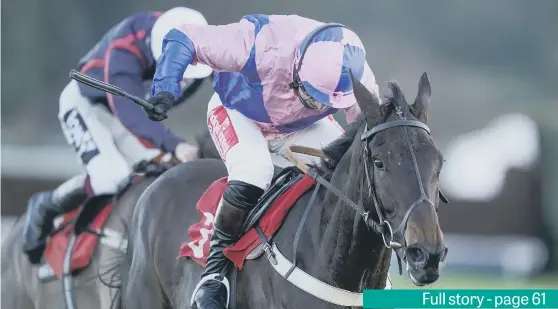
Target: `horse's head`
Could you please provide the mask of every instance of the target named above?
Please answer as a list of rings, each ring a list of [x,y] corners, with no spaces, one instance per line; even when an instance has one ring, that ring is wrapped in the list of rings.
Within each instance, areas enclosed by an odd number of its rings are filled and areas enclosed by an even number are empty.
[[[384,104],[380,104],[379,98],[372,94],[358,81],[353,78],[354,91],[359,105],[365,117],[365,127],[360,137],[362,144],[362,158],[365,174],[364,183],[371,200],[366,207],[372,219],[378,224],[386,247],[395,249],[399,257],[405,261],[412,281],[417,285],[423,285],[435,282],[439,277],[439,268],[445,259],[447,251],[439,224],[437,212],[439,204],[439,180],[439,176],[444,158],[435,145],[426,125],[431,89],[426,73],[420,77],[417,95],[413,105],[408,105],[397,83],[388,83],[392,93]]]

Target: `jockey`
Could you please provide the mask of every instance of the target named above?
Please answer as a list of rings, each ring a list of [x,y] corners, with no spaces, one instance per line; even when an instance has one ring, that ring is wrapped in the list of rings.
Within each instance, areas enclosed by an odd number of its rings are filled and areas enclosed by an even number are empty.
[[[58,117],[65,137],[76,153],[78,160],[87,172],[70,179],[51,192],[38,192],[29,199],[24,235],[24,251],[33,265],[40,262],[47,238],[53,227],[53,219],[58,215],[76,208],[90,195],[115,194],[120,186],[131,174],[133,165],[141,161],[157,161],[166,154],[182,162],[196,158],[198,149],[175,135],[161,123],[149,120],[141,108],[122,97],[112,95],[72,80],[60,94]],[[82,73],[114,85],[135,96],[141,97],[146,95],[145,82],[152,79],[155,69],[156,59],[160,57],[163,37],[171,29],[185,23],[207,25],[206,18],[199,12],[185,7],[176,7],[164,13],[155,12],[139,13],[128,17],[108,31],[96,45],[79,61],[78,67]],[[208,65],[191,66],[183,73],[184,85],[190,85],[182,93],[190,95],[199,88],[203,79],[211,75],[213,71]]]
[[[340,24],[327,24],[294,15],[248,15],[239,22],[225,25],[183,25],[168,32],[163,41],[163,55],[159,58],[153,82],[150,102],[165,111],[171,108],[179,95],[179,82],[183,72],[192,65],[207,64],[216,71],[213,84],[215,93],[209,101],[207,122],[212,137],[228,170],[228,188],[223,195],[217,210],[206,269],[192,297],[192,305],[200,309],[225,308],[228,302],[226,279],[219,275],[227,264],[222,250],[237,241],[248,214],[270,184],[275,170],[269,153],[283,155],[292,143],[318,148],[324,147],[342,134],[343,130],[330,115],[342,108],[349,123],[354,121],[360,111],[353,93],[349,70],[374,94],[378,95],[378,87],[373,73],[365,59],[365,50],[360,38],[353,32]],[[145,110],[151,119],[163,120],[165,113]],[[312,157],[301,156],[309,164]]]

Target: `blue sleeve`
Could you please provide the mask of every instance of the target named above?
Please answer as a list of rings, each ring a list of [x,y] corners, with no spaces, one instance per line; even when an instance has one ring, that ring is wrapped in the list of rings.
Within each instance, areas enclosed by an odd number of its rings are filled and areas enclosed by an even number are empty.
[[[195,55],[195,48],[191,40],[181,31],[173,29],[164,38],[162,47],[163,51],[157,62],[156,70],[154,75],[151,93],[152,96],[163,91],[171,93],[177,99],[180,95],[180,82],[187,67],[192,61]]]
[[[163,123],[149,120],[141,107],[134,103],[123,97],[111,95],[107,93],[108,102],[116,117],[118,117],[122,124],[135,135],[146,140],[151,143],[156,147],[166,152],[173,152],[177,144],[183,141],[169,130]],[[107,82],[121,88],[125,91],[137,97],[144,97],[145,93],[143,82],[143,69],[140,59],[125,49],[113,49],[105,62],[108,66],[108,78]]]

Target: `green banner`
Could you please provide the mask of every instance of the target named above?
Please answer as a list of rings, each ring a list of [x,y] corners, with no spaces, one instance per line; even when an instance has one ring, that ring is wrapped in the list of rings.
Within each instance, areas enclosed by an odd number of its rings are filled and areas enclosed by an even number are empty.
[[[414,289],[410,290],[364,290],[363,308],[368,308],[558,308],[558,290],[513,290],[509,289],[487,290],[479,290],[467,289],[457,290],[443,289],[439,290],[429,289]]]

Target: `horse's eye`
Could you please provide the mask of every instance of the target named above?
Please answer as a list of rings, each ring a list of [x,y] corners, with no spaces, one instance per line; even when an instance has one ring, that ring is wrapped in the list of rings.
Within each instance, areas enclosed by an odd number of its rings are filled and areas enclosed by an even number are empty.
[[[379,159],[375,158],[377,159],[374,159],[374,163],[375,167],[379,169],[383,169],[384,167],[384,166],[383,162]]]

